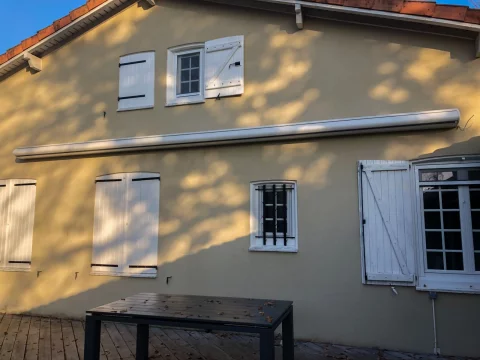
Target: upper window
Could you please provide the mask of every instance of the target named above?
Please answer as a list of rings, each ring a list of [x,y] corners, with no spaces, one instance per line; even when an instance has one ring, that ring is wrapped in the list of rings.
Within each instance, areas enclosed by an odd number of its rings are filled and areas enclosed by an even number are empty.
[[[181,105],[204,102],[206,98],[215,98],[243,94],[244,80],[243,63],[244,59],[243,42],[243,36],[234,36],[200,43],[188,44],[168,49],[167,78],[167,106]]]
[[[276,251],[295,252],[298,250],[297,221],[296,183],[292,181],[268,181],[264,182],[255,182],[251,184],[251,239],[250,250],[255,251]]]
[[[0,180],[0,270],[15,271],[23,271],[30,270],[31,265],[32,245],[35,206],[36,188],[36,180],[26,179],[12,179],[8,180]]]
[[[160,181],[159,174],[149,173],[125,173],[101,176],[96,179],[96,186],[93,243],[92,268],[92,274],[97,275],[130,276],[141,277],[156,277],[157,267]]]
[[[150,108],[154,108],[155,61],[155,53],[153,52],[144,52],[127,55],[120,58],[119,67],[119,84],[118,111],[123,111]]]

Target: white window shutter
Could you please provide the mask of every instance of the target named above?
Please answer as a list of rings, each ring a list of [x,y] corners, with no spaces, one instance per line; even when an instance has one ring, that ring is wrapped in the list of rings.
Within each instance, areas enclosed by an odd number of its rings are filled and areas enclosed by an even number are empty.
[[[8,194],[10,190],[6,180],[0,180],[0,267],[6,266],[5,262],[6,256],[7,231],[8,202],[9,198]]]
[[[128,175],[128,192],[127,190],[128,204],[127,223],[125,249],[126,261],[126,265],[130,274],[144,274],[157,275],[159,215],[160,191],[160,179],[159,174],[147,173],[134,173]]]
[[[365,282],[371,284],[392,284],[414,286],[415,282],[414,224],[413,213],[414,213],[411,188],[410,165],[405,161],[383,161],[367,160],[360,162],[359,167],[361,223],[363,238],[363,258]]]
[[[126,186],[126,177],[123,173],[118,175],[108,175],[97,178],[96,183],[96,188],[94,218],[93,242],[92,269],[92,273],[118,273],[123,272],[124,256],[123,250],[125,238]]]
[[[220,95],[220,97],[238,95],[243,94],[244,90],[244,36],[233,36],[205,42],[205,79],[204,83],[205,91],[205,98],[215,98]]]
[[[154,107],[155,64],[155,52],[142,52],[121,57],[119,64],[119,88],[118,111],[148,108]]]
[[[5,266],[10,268],[29,269],[31,265],[33,232],[35,208],[36,186],[36,181],[27,179],[10,180],[9,193],[7,227],[7,234]]]

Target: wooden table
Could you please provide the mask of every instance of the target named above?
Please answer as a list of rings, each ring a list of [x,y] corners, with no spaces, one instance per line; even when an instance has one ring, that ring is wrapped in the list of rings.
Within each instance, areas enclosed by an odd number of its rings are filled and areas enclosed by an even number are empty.
[[[293,305],[292,301],[277,301],[273,300],[181,295],[169,295],[149,293],[140,293],[87,311],[85,335],[85,360],[99,360],[100,345],[101,321],[107,321],[137,324],[136,359],[147,360],[148,353],[149,325],[225,331],[256,333],[260,334],[260,360],[271,360],[275,359],[274,342],[274,331],[282,323],[283,345],[283,360],[294,360]]]

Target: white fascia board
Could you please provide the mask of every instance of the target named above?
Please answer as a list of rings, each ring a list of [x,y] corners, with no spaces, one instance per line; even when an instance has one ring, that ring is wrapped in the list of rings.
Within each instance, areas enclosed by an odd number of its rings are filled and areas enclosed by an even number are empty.
[[[480,32],[480,25],[457,21],[447,20],[436,18],[431,18],[424,16],[419,16],[383,11],[377,10],[356,8],[345,6],[340,6],[314,2],[297,0],[255,0],[257,1],[295,6],[297,4],[303,7],[322,10],[360,15],[396,20],[400,20],[408,22],[413,22],[439,26],[464,30]]]
[[[19,159],[52,158],[58,157],[113,153],[118,152],[135,152],[147,150],[174,148],[189,148],[203,146],[266,142],[324,137],[331,136],[378,133],[383,132],[396,132],[414,130],[453,128],[457,126],[460,118],[460,113],[458,109],[448,109],[422,112],[340,119],[278,125],[199,132],[160,135],[91,141],[78,143],[70,143],[23,147],[15,149],[12,153]]]

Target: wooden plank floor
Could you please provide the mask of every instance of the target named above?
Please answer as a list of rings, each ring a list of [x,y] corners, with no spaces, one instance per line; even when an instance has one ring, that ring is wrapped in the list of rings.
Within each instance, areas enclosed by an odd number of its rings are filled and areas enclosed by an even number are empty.
[[[84,325],[82,321],[0,313],[0,360],[83,360],[84,340]],[[149,342],[149,358],[164,360],[259,360],[259,338],[254,336],[225,333],[214,333],[168,328],[151,327]],[[453,359],[440,357],[366,348],[362,348],[298,341],[295,347],[295,360],[329,360],[333,359],[356,360],[430,360]],[[102,325],[101,344],[101,360],[135,360],[136,327],[130,324],[106,323]],[[277,340],[276,359],[282,360],[282,348]]]

